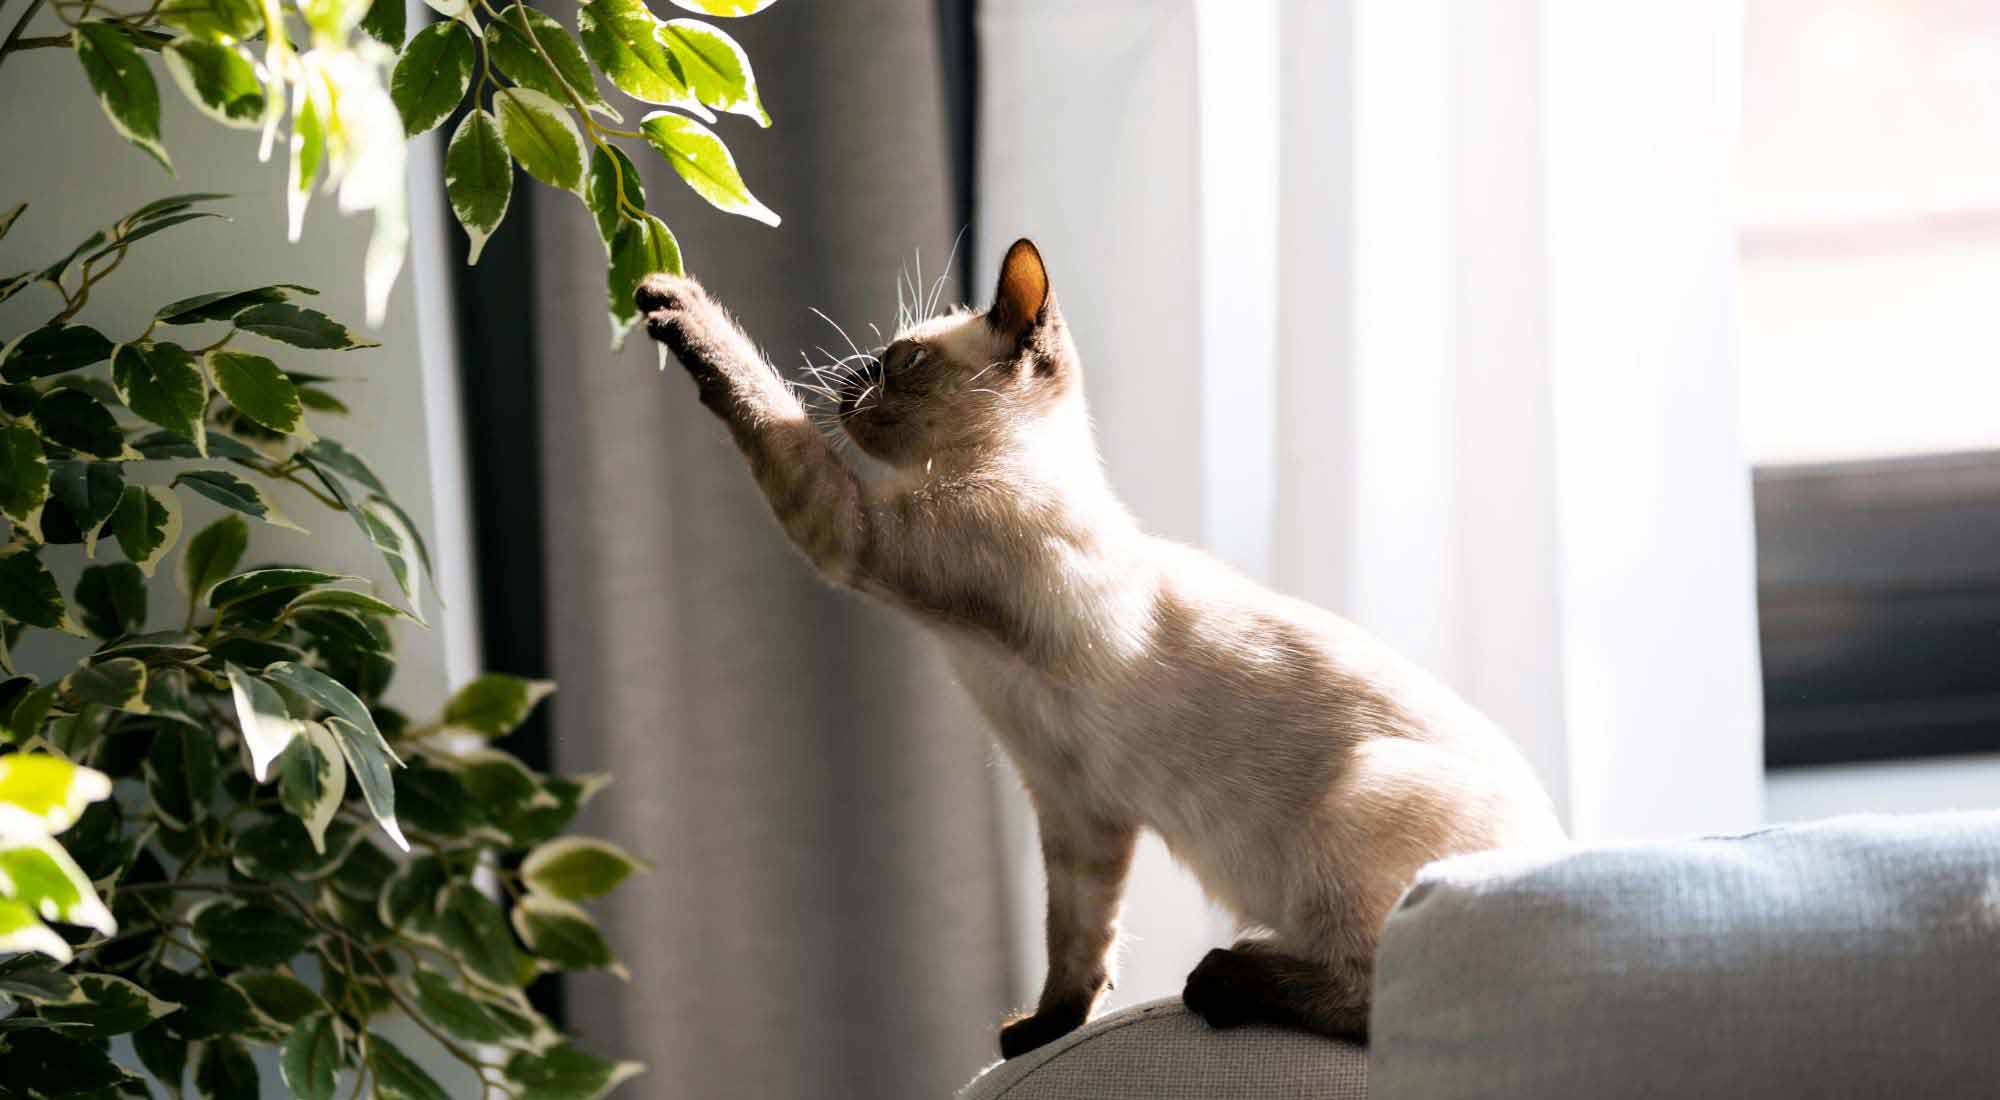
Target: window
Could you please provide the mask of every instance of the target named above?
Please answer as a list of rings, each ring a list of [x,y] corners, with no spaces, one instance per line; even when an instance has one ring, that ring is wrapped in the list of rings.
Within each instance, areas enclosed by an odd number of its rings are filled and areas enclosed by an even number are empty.
[[[1746,25],[1740,227],[1743,429],[1754,464],[1768,766],[2000,750],[2000,5],[1962,0],[1749,0]]]

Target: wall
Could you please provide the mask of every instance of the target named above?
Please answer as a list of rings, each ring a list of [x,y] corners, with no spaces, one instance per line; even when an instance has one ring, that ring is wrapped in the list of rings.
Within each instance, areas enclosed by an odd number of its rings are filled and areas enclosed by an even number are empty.
[[[257,163],[257,133],[227,129],[193,111],[157,64],[163,104],[163,135],[178,174],[172,176],[111,130],[69,50],[44,49],[11,55],[0,69],[0,102],[34,108],[0,112],[0,147],[9,150],[0,207],[26,200],[30,206],[0,246],[0,269],[10,271],[52,263],[95,229],[164,194],[220,191],[236,197],[213,205],[232,219],[189,222],[137,244],[77,318],[117,341],[137,336],[158,305],[193,294],[286,281],[320,289],[313,306],[362,329],[361,270],[368,232],[367,218],[339,216],[332,197],[316,195],[300,243],[285,243],[283,162]],[[455,443],[455,383],[445,291],[434,150],[428,140],[413,145],[413,247],[381,328],[366,333],[383,347],[352,352],[313,352],[241,336],[243,344],[284,367],[338,376],[332,388],[361,415],[308,414],[308,425],[366,457],[431,542],[448,610],[440,613],[434,593],[426,597],[431,629],[399,625],[401,666],[391,697],[396,703],[425,711],[476,666],[460,468]],[[254,524],[249,561],[302,561],[371,579],[380,593],[396,592],[386,567],[349,518],[329,511],[295,488],[276,488],[282,510],[311,534]],[[0,332],[12,333],[47,320],[62,304],[52,290],[31,287],[0,306]],[[184,541],[223,510],[184,491]],[[154,586],[153,621],[166,624],[184,604],[171,584]],[[143,463],[130,473],[134,481],[164,481]],[[157,332],[154,336],[193,340],[206,329]],[[78,565],[59,573],[66,587]]]

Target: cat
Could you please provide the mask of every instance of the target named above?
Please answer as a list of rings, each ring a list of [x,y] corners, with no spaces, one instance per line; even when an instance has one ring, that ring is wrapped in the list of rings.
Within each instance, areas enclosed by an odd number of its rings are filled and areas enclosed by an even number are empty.
[[[1110,981],[1119,902],[1140,829],[1153,829],[1210,894],[1257,934],[1205,955],[1186,980],[1184,1004],[1216,1028],[1258,1021],[1365,1040],[1377,937],[1390,910],[1422,864],[1459,852],[1563,842],[1549,798],[1506,736],[1448,689],[1338,616],[1264,589],[1199,551],[1146,535],[1112,492],[1096,453],[1084,400],[1082,367],[1036,246],[1023,238],[1003,258],[992,306],[915,321],[831,380],[839,428],[891,472],[874,480],[858,477],[757,347],[694,279],[649,275],[635,295],[648,329],[693,377],[701,401],[725,422],[783,530],[823,576],[908,612],[933,631],[1019,772],[1037,815],[1047,882],[1047,979],[1034,1009],[1001,1028],[1000,1052],[1014,1058],[1082,1026]]]

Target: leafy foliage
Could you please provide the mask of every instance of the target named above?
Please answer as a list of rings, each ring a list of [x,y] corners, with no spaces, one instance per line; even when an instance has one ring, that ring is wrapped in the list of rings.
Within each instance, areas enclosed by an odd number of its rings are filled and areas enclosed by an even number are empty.
[[[317,181],[348,211],[374,211],[366,274],[369,321],[380,321],[407,242],[403,189],[404,142],[464,111],[447,144],[445,171],[448,202],[469,237],[469,262],[475,262],[507,213],[516,165],[542,184],[577,195],[597,221],[606,246],[608,304],[615,347],[638,319],[629,303],[638,277],[654,270],[682,271],[679,245],[665,223],[647,211],[645,195],[621,141],[663,156],[695,193],[719,209],[776,226],[779,216],[753,196],[714,125],[720,112],[770,126],[750,58],[729,32],[700,18],[661,18],[642,0],[582,0],[572,31],[541,10],[492,0],[427,0],[442,19],[407,35],[402,9],[391,0],[161,0],[141,14],[123,15],[59,1],[48,8],[67,34],[21,37],[40,5],[32,4],[0,52],[39,47],[71,48],[112,127],[171,171],[153,57],[197,110],[226,126],[261,130],[261,155],[269,159],[285,129],[291,238],[296,240]],[[774,0],[672,0],[676,7],[710,17],[734,18],[760,12]],[[600,78],[624,97],[655,109],[633,129],[599,84]],[[88,354],[90,349],[57,333],[40,356]],[[143,399],[170,420],[176,394],[170,385]],[[286,325],[286,288],[269,288],[272,325]],[[143,374],[148,358],[135,354],[130,366]],[[159,368],[184,378],[181,363]]]
[[[445,1097],[429,1069],[379,1034],[381,1016],[402,1012],[499,1096],[599,1097],[639,1069],[577,1050],[531,1007],[522,987],[544,971],[621,968],[580,898],[597,897],[643,865],[607,841],[558,835],[604,780],[540,774],[492,744],[522,723],[553,685],[490,673],[458,690],[430,721],[414,723],[381,701],[396,669],[389,624],[419,616],[430,555],[381,480],[361,457],[307,423],[325,404],[304,400],[325,379],[287,368],[295,349],[344,350],[372,346],[309,305],[305,287],[273,286],[205,294],[164,305],[133,337],[117,339],[74,321],[94,289],[139,241],[198,215],[213,195],[163,199],[107,227],[32,280],[62,302],[44,325],[0,341],[0,504],[9,538],[0,553],[0,1065],[8,1066],[0,1095],[44,1098],[147,1094],[135,1071],[210,1098],[258,1095],[257,1044],[273,1047],[284,1087],[294,1096]],[[360,579],[306,566],[247,562],[253,524],[290,525],[269,490],[291,484],[357,527],[400,583],[390,597],[362,589]],[[30,630],[75,634],[91,650],[52,682],[18,671],[10,654]],[[149,591],[163,562],[186,608],[177,625],[148,623]],[[227,511],[183,540],[184,514],[199,496]],[[227,6],[162,10],[204,20],[229,18]],[[112,1056],[111,1038],[128,1036],[136,1067]],[[56,582],[81,558],[87,561],[69,592]],[[196,326],[209,326],[199,348],[176,343]]]

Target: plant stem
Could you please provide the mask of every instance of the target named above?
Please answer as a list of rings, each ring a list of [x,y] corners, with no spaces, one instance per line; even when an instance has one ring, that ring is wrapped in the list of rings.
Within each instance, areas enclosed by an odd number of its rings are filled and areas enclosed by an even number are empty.
[[[23,33],[43,5],[44,0],[30,0],[28,7],[9,33],[4,43],[0,43],[0,63],[4,63],[5,57],[20,48]]]

